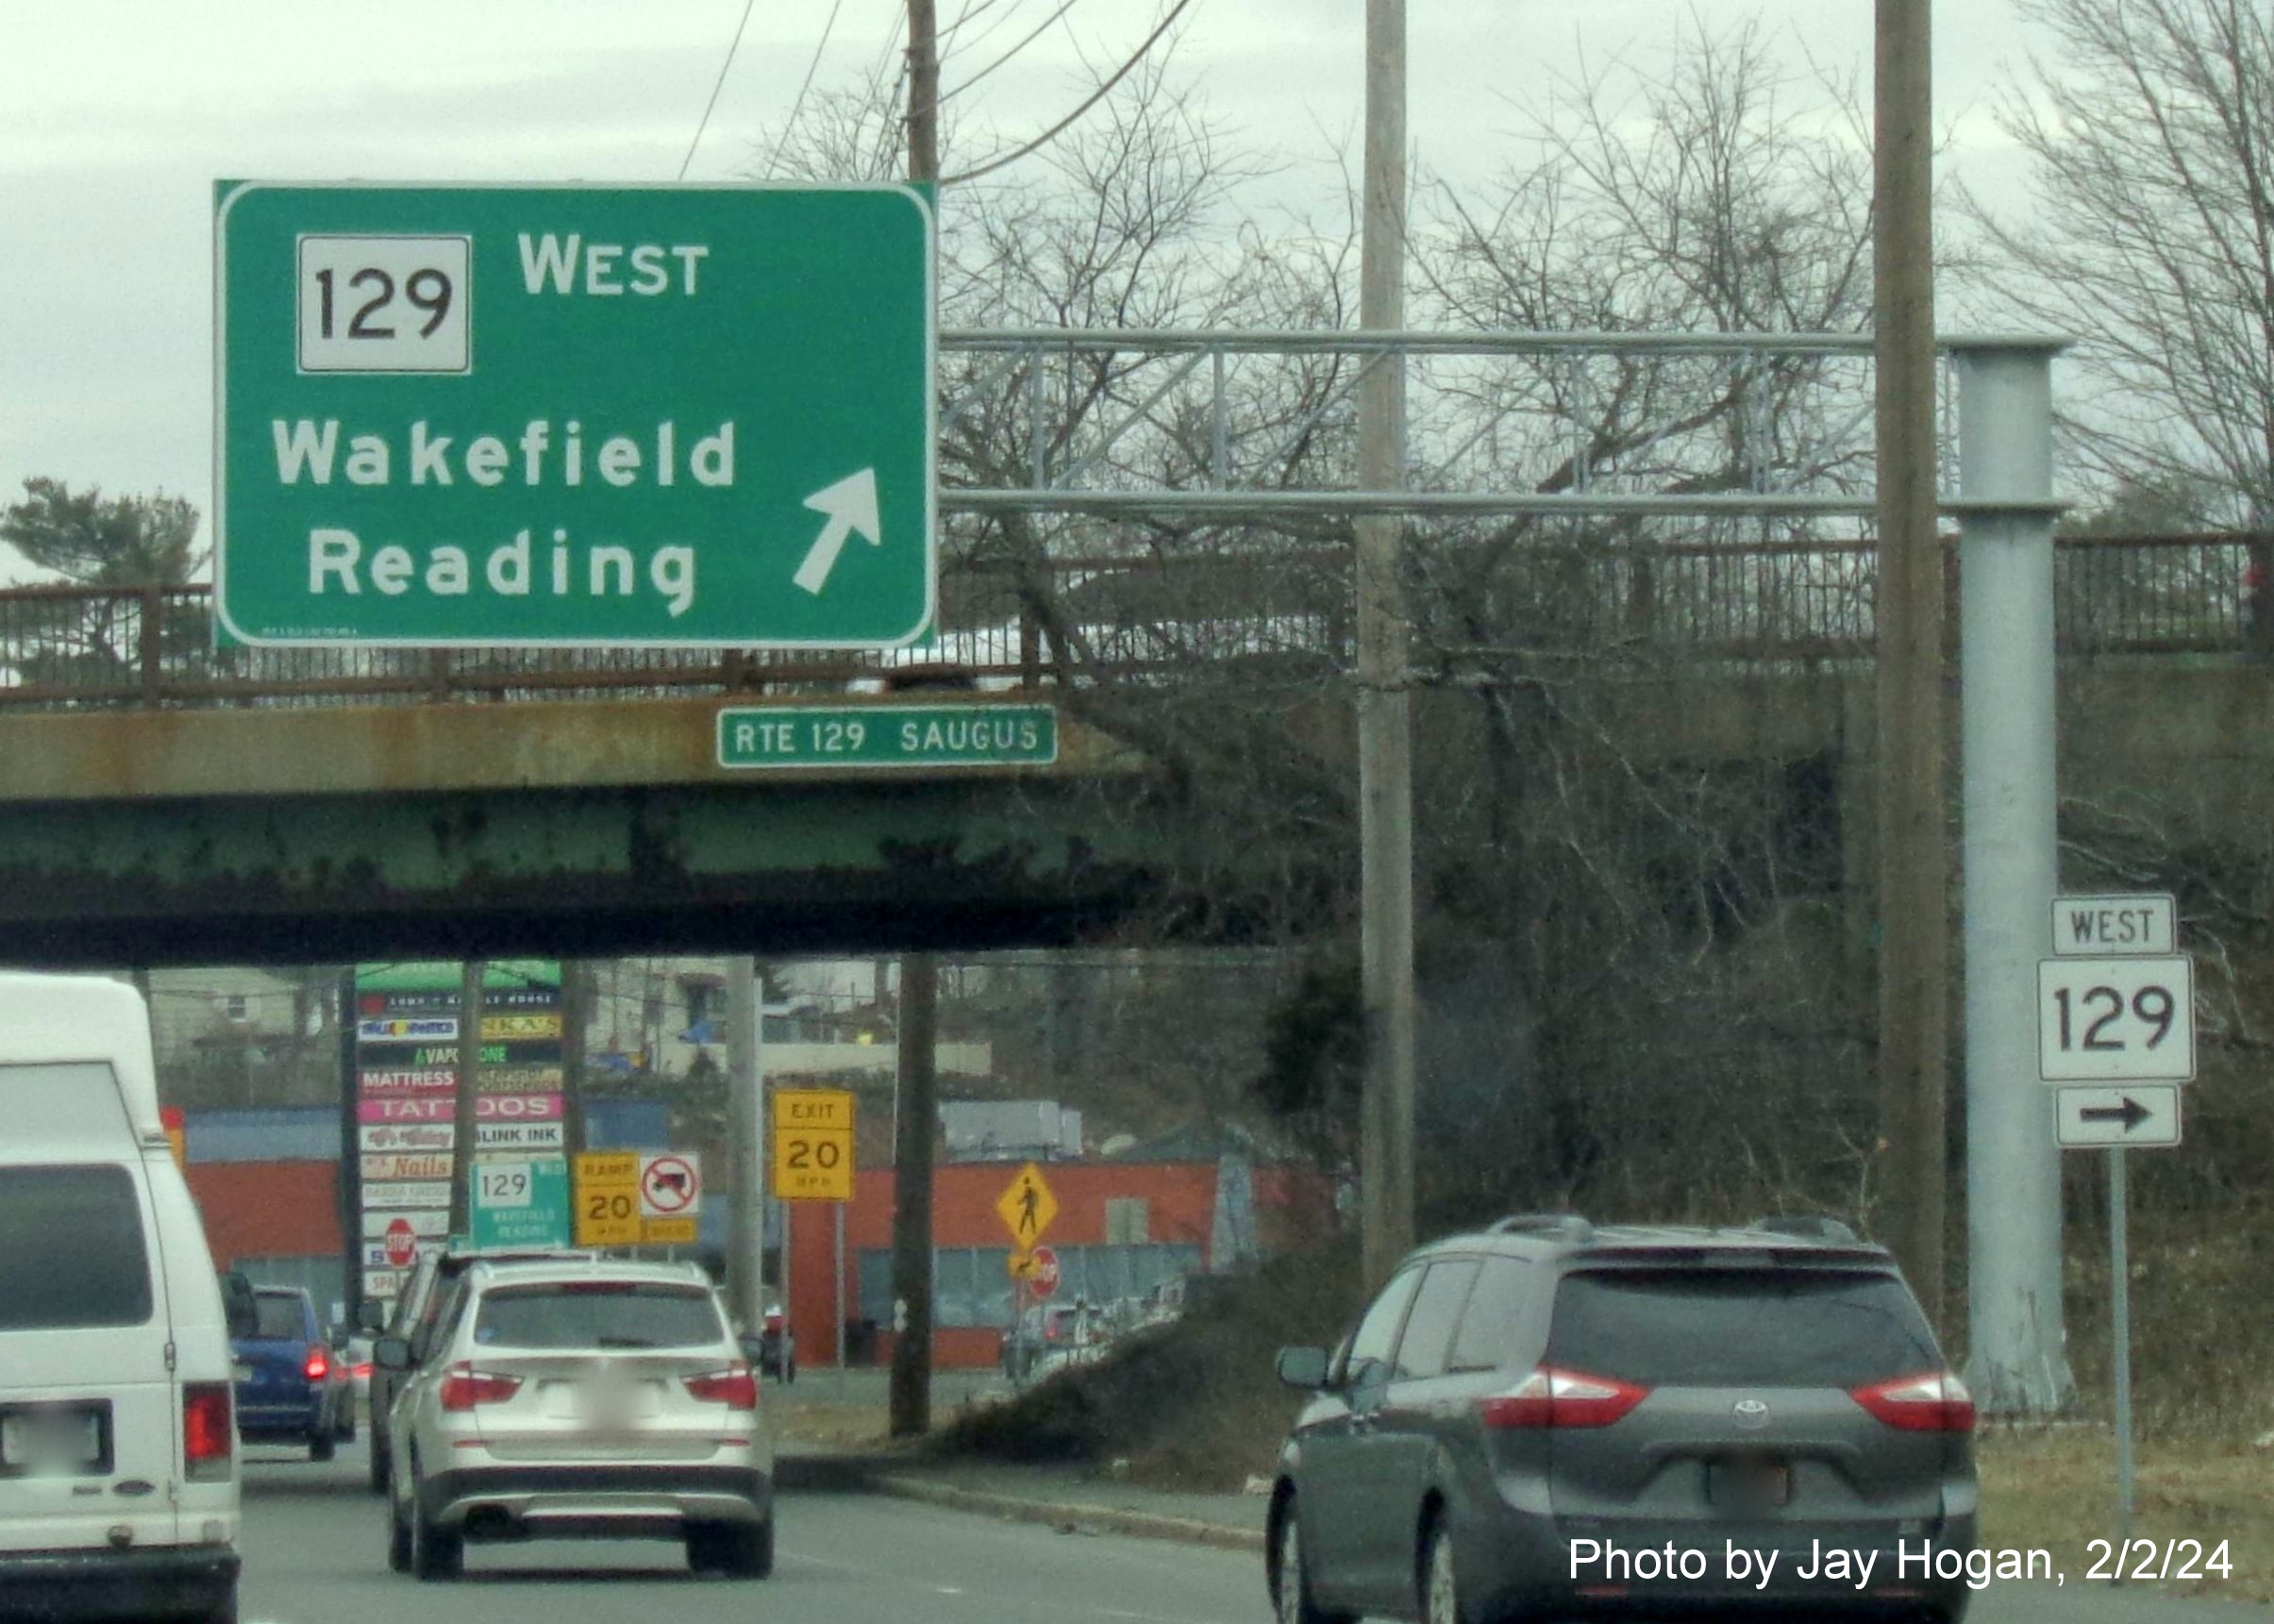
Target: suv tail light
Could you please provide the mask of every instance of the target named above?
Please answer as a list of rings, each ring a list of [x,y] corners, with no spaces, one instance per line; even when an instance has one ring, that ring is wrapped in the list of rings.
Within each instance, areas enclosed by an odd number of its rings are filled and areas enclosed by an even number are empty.
[[[461,1362],[448,1368],[439,1388],[439,1403],[445,1412],[469,1412],[483,1403],[501,1402],[510,1398],[522,1384],[522,1377],[476,1370],[470,1363]]]
[[[1946,1371],[1908,1376],[1851,1389],[1849,1396],[1871,1415],[1888,1426],[1906,1431],[1972,1432],[1976,1423],[1976,1410],[1967,1389],[1956,1375]]]
[[[225,1480],[231,1474],[234,1439],[231,1384],[224,1382],[187,1382],[182,1386],[182,1429],[185,1479],[192,1482]]]
[[[319,1345],[310,1345],[307,1351],[303,1368],[305,1378],[311,1382],[324,1381],[328,1377],[331,1367],[330,1356],[327,1349]]]
[[[1602,1428],[1615,1423],[1641,1403],[1651,1389],[1613,1378],[1566,1371],[1544,1365],[1535,1368],[1511,1393],[1480,1400],[1480,1418],[1488,1429]]]
[[[722,1403],[732,1411],[756,1411],[759,1401],[758,1386],[752,1372],[746,1364],[738,1363],[724,1369],[685,1378],[684,1384],[690,1397],[699,1402]]]

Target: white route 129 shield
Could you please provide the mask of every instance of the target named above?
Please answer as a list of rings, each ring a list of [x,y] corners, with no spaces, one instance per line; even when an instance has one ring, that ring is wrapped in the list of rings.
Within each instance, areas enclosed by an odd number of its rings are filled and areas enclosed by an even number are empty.
[[[2182,954],[2134,958],[2054,958],[2038,961],[2039,1077],[2047,1082],[2191,1081],[2196,1071],[2191,959]]]

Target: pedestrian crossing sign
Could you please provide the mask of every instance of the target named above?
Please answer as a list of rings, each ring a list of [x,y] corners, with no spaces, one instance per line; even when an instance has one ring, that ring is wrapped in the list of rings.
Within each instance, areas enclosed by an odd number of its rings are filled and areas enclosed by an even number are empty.
[[[1030,1162],[1023,1165],[1015,1178],[995,1203],[995,1209],[1011,1234],[1015,1250],[1029,1251],[1049,1228],[1059,1211],[1059,1203],[1037,1164]]]

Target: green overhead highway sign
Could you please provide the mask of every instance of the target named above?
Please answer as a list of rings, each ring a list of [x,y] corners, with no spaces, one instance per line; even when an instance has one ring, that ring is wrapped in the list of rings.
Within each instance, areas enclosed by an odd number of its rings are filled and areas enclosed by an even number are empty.
[[[724,768],[932,768],[964,766],[1048,765],[1058,759],[1056,712],[1050,705],[964,703],[946,705],[874,705],[844,707],[728,707],[717,713],[717,762]]]
[[[917,187],[426,187],[224,182],[216,188],[215,586],[221,636],[254,645],[897,646],[922,635],[933,603],[933,222],[928,195]]]

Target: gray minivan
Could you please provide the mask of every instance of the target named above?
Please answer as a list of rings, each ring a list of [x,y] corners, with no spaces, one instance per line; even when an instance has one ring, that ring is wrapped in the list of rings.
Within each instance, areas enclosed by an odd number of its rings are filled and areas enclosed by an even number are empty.
[[[1768,1220],[1748,1229],[1597,1228],[1572,1215],[1520,1216],[1430,1245],[1405,1261],[1337,1349],[1282,1349],[1280,1377],[1311,1393],[1283,1448],[1267,1524],[1267,1580],[1280,1624],[1318,1624],[1378,1612],[1446,1624],[1745,1605],[1959,1620],[1970,1595],[1963,1572],[1975,1537],[1974,1410],[1889,1254],[1828,1219]]]
[[[42,1617],[181,1617],[230,1624],[237,1618],[239,1488],[230,1346],[223,1300],[198,1215],[159,1122],[147,1010],[133,987],[105,979],[0,974],[0,1597]]]

